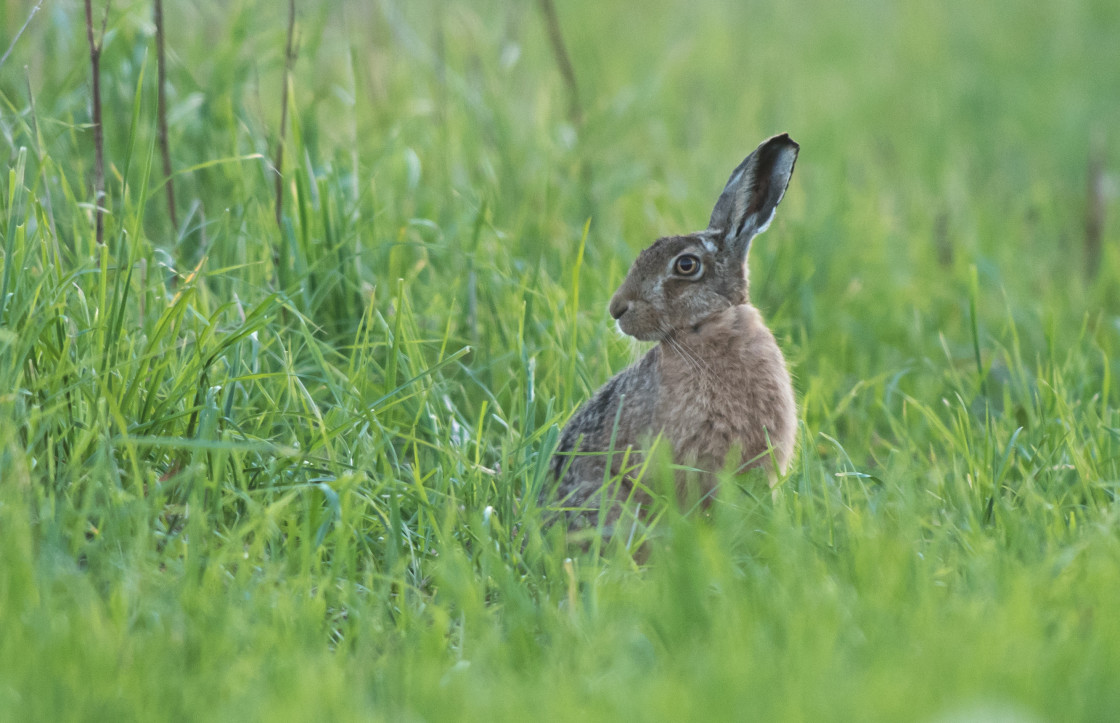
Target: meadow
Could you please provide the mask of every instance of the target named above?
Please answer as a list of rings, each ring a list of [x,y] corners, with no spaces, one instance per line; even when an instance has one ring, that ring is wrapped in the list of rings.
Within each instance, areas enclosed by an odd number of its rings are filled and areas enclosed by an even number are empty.
[[[1113,0],[947,2],[558,2],[555,11],[572,74],[557,57],[544,4],[499,0],[297,0],[292,53],[288,56],[288,3],[253,1],[167,3],[165,19],[168,180],[161,159],[156,35],[151,2],[112,3],[92,2],[104,138],[103,230],[99,241],[90,52],[81,2],[0,2],[0,152],[7,157],[0,190],[0,720],[1108,720],[1120,709],[1120,58],[1120,5]],[[750,479],[727,478],[707,512],[664,504],[642,539],[569,544],[549,494],[548,460],[565,420],[599,385],[645,349],[615,332],[605,306],[636,254],[658,236],[701,229],[729,172],[761,139],[786,130],[802,145],[796,173],[774,223],[751,249],[751,293],[791,363],[802,418],[796,460],[773,494]],[[653,483],[672,474],[661,459],[646,470]]]

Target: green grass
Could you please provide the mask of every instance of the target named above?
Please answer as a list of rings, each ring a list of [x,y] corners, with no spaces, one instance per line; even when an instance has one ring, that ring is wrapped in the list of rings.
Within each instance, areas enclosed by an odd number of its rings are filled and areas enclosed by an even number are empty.
[[[155,48],[149,3],[113,4],[102,61],[107,163],[106,245],[94,242],[88,53],[80,3],[46,3],[0,71],[0,233],[0,717],[15,720],[439,720],[476,719],[1039,720],[1104,720],[1120,709],[1120,384],[1120,206],[1117,202],[1120,4],[1089,0],[1040,5],[952,1],[920,8],[888,3],[558,3],[586,112],[576,128],[536,4],[507,2],[301,2],[282,228],[273,222],[272,159],[279,119],[287,4],[242,0],[168,6],[169,117],[179,228],[170,225],[156,145]],[[597,554],[568,546],[546,499],[548,455],[573,408],[638,352],[609,325],[604,306],[636,253],[657,236],[700,228],[728,173],[760,139],[783,130],[802,143],[798,168],[774,226],[752,249],[752,293],[792,363],[803,421],[797,461],[776,495],[730,479],[707,517],[665,509],[638,564],[618,540]],[[1088,166],[1104,168],[1104,254],[1097,274],[1084,275]],[[6,48],[27,16],[27,2],[0,5],[0,46]]]

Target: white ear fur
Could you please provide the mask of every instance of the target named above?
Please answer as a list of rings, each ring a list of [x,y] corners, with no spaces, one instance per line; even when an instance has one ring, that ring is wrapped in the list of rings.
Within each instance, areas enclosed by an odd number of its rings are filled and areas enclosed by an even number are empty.
[[[774,217],[776,212],[776,208],[771,210],[770,214],[762,224],[758,226],[757,230],[755,231],[755,235],[761,234],[767,230],[772,221]]]
[[[776,208],[782,199],[792,175],[799,147],[786,133],[765,140],[734,170],[713,210],[708,230],[726,246],[731,245],[733,250],[745,254],[753,237],[766,230],[773,218]]]

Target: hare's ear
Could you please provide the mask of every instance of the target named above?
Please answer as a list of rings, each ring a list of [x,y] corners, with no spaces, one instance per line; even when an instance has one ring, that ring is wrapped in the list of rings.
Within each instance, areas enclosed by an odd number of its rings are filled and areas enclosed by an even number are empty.
[[[735,169],[713,210],[708,230],[727,248],[734,253],[745,254],[753,237],[766,229],[784,195],[792,174],[799,147],[787,134],[781,134],[764,141]]]

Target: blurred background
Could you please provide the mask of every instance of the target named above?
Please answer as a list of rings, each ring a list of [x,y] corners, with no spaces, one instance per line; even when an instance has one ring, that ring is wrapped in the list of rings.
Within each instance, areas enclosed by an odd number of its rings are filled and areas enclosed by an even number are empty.
[[[571,264],[584,221],[591,221],[586,255],[596,267],[582,301],[599,310],[634,253],[657,236],[699,228],[729,171],[761,138],[786,130],[803,145],[798,174],[779,218],[786,227],[757,246],[754,262],[756,298],[767,313],[812,329],[826,304],[856,334],[861,320],[844,318],[845,302],[855,300],[865,323],[880,323],[873,345],[902,348],[915,340],[875,309],[905,325],[952,323],[966,270],[974,264],[998,308],[1002,288],[1033,327],[1058,310],[1038,301],[1056,294],[1073,319],[1092,309],[1117,308],[1116,294],[1093,285],[1097,265],[1115,265],[1116,209],[1120,72],[1115,41],[1120,11],[1112,2],[952,2],[912,5],[864,0],[849,3],[649,2],[640,9],[578,0],[555,8],[575,86],[565,82],[540,4],[511,2],[383,2],[297,2],[297,59],[293,67],[291,166],[332,187],[361,263],[361,281],[375,284],[385,263],[396,276],[416,261],[411,251],[394,260],[379,233],[386,228],[435,251],[469,230],[480,207],[501,243],[481,240],[496,264],[539,263],[555,279]],[[181,227],[169,228],[158,195],[149,198],[144,233],[180,267],[192,267],[202,244],[224,254],[255,209],[270,204],[283,82],[287,3],[173,3],[167,9],[168,119]],[[64,173],[76,192],[88,186],[91,160],[88,53],[79,2],[48,2],[3,65],[4,133],[11,158],[28,139],[28,82],[38,104],[44,152],[68,159]],[[129,142],[140,152],[152,142],[155,74],[150,9],[118,3],[111,12],[103,61],[107,158],[119,164]],[[7,1],[3,7],[3,46],[26,19],[31,3]],[[260,159],[199,166],[257,153]]]

